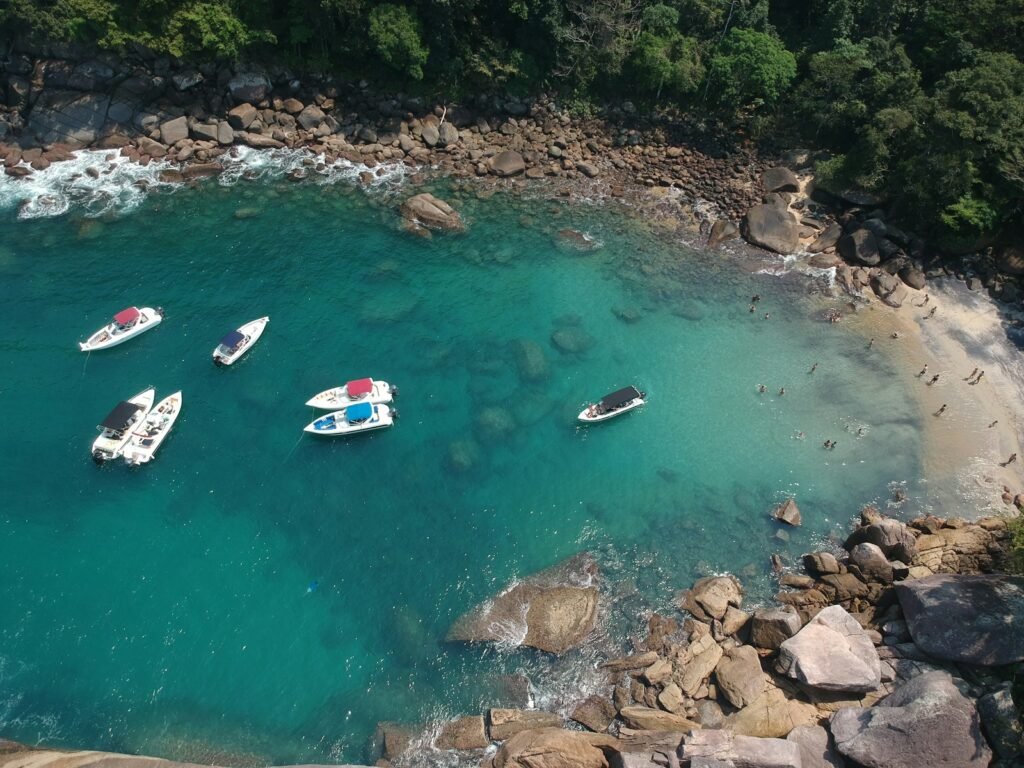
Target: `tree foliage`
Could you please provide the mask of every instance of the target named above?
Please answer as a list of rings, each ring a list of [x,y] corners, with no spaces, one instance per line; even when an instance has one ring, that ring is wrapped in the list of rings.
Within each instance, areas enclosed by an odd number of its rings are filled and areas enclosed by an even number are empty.
[[[114,50],[134,43],[184,59],[249,59],[387,81],[400,87],[457,95],[479,90],[561,91],[567,103],[583,109],[607,97],[632,99],[648,107],[672,107],[731,128],[744,127],[830,151],[829,175],[886,196],[921,228],[960,239],[982,236],[1024,219],[1024,0],[389,0],[0,0],[0,31],[54,41],[95,43]]]

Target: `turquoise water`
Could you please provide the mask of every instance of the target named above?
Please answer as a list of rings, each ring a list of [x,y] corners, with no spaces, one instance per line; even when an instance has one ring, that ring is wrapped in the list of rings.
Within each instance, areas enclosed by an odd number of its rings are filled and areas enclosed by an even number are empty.
[[[891,484],[920,477],[917,413],[887,361],[855,335],[821,321],[822,300],[799,278],[755,274],[733,260],[665,242],[605,207],[445,190],[469,220],[468,234],[426,240],[399,232],[392,204],[405,188],[382,183],[374,190],[263,179],[132,197],[134,209],[87,218],[81,200],[63,215],[19,220],[10,182],[0,198],[0,394],[3,506],[0,510],[0,735],[18,740],[238,763],[361,760],[377,720],[420,722],[515,699],[502,675],[526,675],[540,704],[557,707],[590,681],[586,652],[557,661],[534,653],[446,645],[444,633],[458,615],[513,580],[586,549],[596,553],[604,574],[606,628],[594,645],[617,648],[652,609],[668,609],[675,591],[712,570],[740,572],[755,595],[771,594],[768,554],[795,556],[842,530],[863,503],[889,498]],[[150,385],[162,396],[183,389],[183,415],[152,465],[92,464],[89,453],[95,425],[115,403]],[[363,375],[398,384],[400,419],[393,429],[347,441],[301,435],[312,414],[302,403],[317,391]],[[130,303],[166,308],[162,326],[113,350],[84,356],[75,343]],[[587,401],[631,382],[649,392],[647,408],[599,427],[579,428],[573,417]],[[224,332],[263,314],[272,318],[260,344],[231,369],[214,368],[209,353]],[[767,511],[789,494],[799,501],[805,523],[781,541]],[[555,232],[568,226],[590,233],[603,245],[592,252],[559,245]],[[752,293],[762,295],[759,313],[747,312]]]

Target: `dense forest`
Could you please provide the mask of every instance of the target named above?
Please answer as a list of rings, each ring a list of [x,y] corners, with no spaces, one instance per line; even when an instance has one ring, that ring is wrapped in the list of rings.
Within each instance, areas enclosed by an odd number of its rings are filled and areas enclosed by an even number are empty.
[[[949,241],[978,242],[1021,221],[1024,199],[1024,0],[545,0],[414,0],[410,2],[372,2],[368,0],[8,0],[0,6],[0,25],[14,33],[40,39],[93,42],[114,49],[136,44],[179,58],[277,61],[307,71],[330,71],[367,79],[385,86],[454,97],[476,91],[559,92],[567,103],[582,111],[606,98],[628,98],[644,109],[671,109],[780,145],[805,145],[830,151],[817,169],[826,182],[871,190],[889,199],[902,214]]]

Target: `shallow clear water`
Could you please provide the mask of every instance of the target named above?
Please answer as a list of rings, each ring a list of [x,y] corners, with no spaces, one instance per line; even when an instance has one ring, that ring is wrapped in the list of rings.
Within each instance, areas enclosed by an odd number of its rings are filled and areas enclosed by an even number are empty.
[[[511,700],[503,674],[526,674],[540,703],[556,707],[591,681],[586,652],[557,661],[534,653],[446,645],[444,634],[456,616],[513,580],[589,548],[603,568],[607,627],[595,644],[619,646],[650,609],[669,608],[675,591],[712,570],[740,572],[755,595],[771,594],[768,554],[795,556],[843,529],[862,504],[889,497],[889,483],[920,477],[917,412],[886,360],[854,335],[821,321],[821,304],[800,279],[751,274],[731,261],[664,242],[606,208],[447,191],[469,220],[468,234],[425,240],[399,232],[391,203],[401,188],[243,180],[131,197],[132,211],[89,219],[80,200],[60,216],[20,219],[10,181],[0,197],[0,394],[3,506],[0,510],[0,734],[11,739],[223,762],[360,760],[377,720],[422,721]],[[97,468],[88,456],[95,425],[115,403],[152,384],[161,396],[183,389],[183,415],[153,464],[133,471],[118,463]],[[311,394],[361,375],[386,379],[401,387],[397,427],[349,441],[302,436]],[[74,343],[129,304],[165,307],[164,324],[121,347],[87,356]],[[579,428],[574,417],[588,400],[632,382],[649,392],[648,407],[600,427]],[[209,351],[226,331],[263,314],[272,319],[259,345],[231,370],[214,368]],[[777,539],[769,508],[790,494],[798,498],[805,524]],[[556,232],[566,226],[589,232],[603,245],[587,253],[557,244]],[[552,343],[555,332],[581,350],[567,353]],[[752,293],[761,294],[759,313],[747,312]]]

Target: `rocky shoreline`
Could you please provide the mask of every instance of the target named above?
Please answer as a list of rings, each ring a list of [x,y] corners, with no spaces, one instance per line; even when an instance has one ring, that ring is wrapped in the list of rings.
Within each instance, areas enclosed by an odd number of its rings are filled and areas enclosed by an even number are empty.
[[[15,42],[0,65],[3,105],[0,110],[0,157],[7,177],[24,178],[70,158],[76,149],[115,150],[142,166],[162,160],[164,182],[188,182],[223,172],[223,157],[241,146],[263,149],[304,148],[310,155],[290,176],[297,181],[340,160],[366,167],[360,178],[367,184],[386,166],[397,163],[445,177],[490,179],[526,188],[543,180],[560,182],[559,191],[641,199],[646,189],[670,193],[675,213],[700,220],[712,247],[740,234],[755,246],[785,254],[807,249],[813,266],[838,267],[840,283],[853,293],[867,287],[895,306],[905,300],[904,284],[919,290],[928,278],[950,273],[1012,305],[1024,301],[1024,253],[1012,247],[952,259],[934,251],[922,240],[887,221],[884,202],[858,190],[826,189],[809,181],[814,155],[802,150],[771,159],[740,137],[722,136],[677,115],[641,115],[630,102],[604,107],[592,116],[573,116],[550,96],[527,99],[490,94],[463,103],[429,103],[422,98],[374,92],[365,82],[354,83],[320,76],[304,78],[284,69],[236,65],[192,65],[137,50],[118,56],[68,45],[28,46]],[[86,172],[99,176],[110,170],[100,163]]]
[[[959,768],[1019,765],[1024,756],[1024,731],[1013,682],[1024,669],[1024,578],[1002,574],[1010,536],[1005,517],[984,517],[975,522],[923,516],[904,523],[867,508],[840,550],[809,552],[795,568],[773,558],[780,589],[774,605],[744,610],[744,589],[732,575],[704,577],[678,596],[679,615],[649,615],[645,633],[628,655],[597,661],[605,681],[601,690],[577,702],[564,713],[501,707],[426,726],[380,723],[372,748],[376,766],[480,765],[492,768],[645,768],[664,765],[697,768]],[[555,653],[573,652],[594,632],[600,595],[596,563],[586,554],[521,582],[455,622],[449,641],[509,642],[492,628],[518,617],[522,625],[518,643]],[[112,768],[160,768],[186,764],[93,752],[70,753],[0,741],[0,768],[103,765]],[[792,508],[779,521],[794,520]]]

